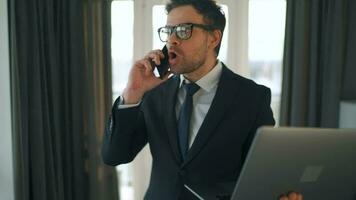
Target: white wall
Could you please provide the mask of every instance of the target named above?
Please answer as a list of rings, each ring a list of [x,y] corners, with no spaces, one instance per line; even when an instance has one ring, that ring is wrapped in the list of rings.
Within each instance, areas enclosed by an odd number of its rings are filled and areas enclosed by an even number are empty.
[[[0,67],[0,200],[14,200],[14,187],[12,149],[11,119],[10,85],[9,58],[9,49],[8,26],[8,19],[7,0],[0,0]]]

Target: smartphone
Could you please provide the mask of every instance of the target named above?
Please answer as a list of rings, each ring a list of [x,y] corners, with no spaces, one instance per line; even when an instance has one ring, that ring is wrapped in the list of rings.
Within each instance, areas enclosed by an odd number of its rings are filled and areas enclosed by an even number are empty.
[[[162,49],[163,55],[164,53],[164,58],[160,60],[160,65],[157,65],[156,68],[158,72],[160,78],[162,79],[167,75],[165,74],[169,73],[169,59],[168,50],[166,46],[166,44]]]

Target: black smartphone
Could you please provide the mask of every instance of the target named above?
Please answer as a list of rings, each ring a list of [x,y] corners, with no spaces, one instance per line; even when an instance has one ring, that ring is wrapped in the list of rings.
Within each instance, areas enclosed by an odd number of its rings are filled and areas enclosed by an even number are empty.
[[[163,55],[164,53],[164,58],[160,60],[160,65],[157,65],[156,68],[158,72],[160,78],[162,79],[167,75],[165,74],[169,73],[169,59],[168,50],[166,46],[166,44],[162,49]]]

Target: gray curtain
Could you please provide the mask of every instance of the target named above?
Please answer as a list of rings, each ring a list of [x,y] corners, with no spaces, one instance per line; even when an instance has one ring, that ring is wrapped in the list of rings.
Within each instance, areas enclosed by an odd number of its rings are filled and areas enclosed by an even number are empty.
[[[356,1],[352,0],[348,1],[348,14],[347,37],[347,43],[345,63],[345,67],[343,75],[342,90],[342,96],[341,97],[343,101],[356,101],[356,46]]]
[[[353,15],[356,9],[354,0],[287,0],[287,11],[286,26],[285,45],[283,67],[283,75],[280,125],[285,126],[335,127],[338,127],[339,117],[339,104],[343,97],[352,95],[349,90],[355,91],[354,88],[356,85],[355,79],[344,78],[350,76],[350,71],[355,71],[355,59],[353,55],[356,49],[355,45],[351,46],[349,42],[355,40],[356,34],[349,31],[355,32],[352,26],[356,19]]]
[[[103,123],[110,110],[111,102],[111,70],[110,33],[110,1],[76,0],[13,0],[9,2],[12,100],[15,162],[15,190],[17,200],[81,200],[118,199],[118,190],[116,172],[114,168],[103,165],[100,157],[101,133],[104,128]]]

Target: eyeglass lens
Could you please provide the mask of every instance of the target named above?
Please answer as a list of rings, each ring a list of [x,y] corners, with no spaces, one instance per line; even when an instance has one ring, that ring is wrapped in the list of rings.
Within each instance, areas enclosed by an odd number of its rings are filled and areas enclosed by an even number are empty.
[[[182,39],[185,40],[190,38],[192,30],[192,26],[190,25],[178,25],[180,26],[172,27],[163,27],[159,29],[159,36],[162,42],[167,42],[168,39],[171,34],[175,33],[178,39]]]

